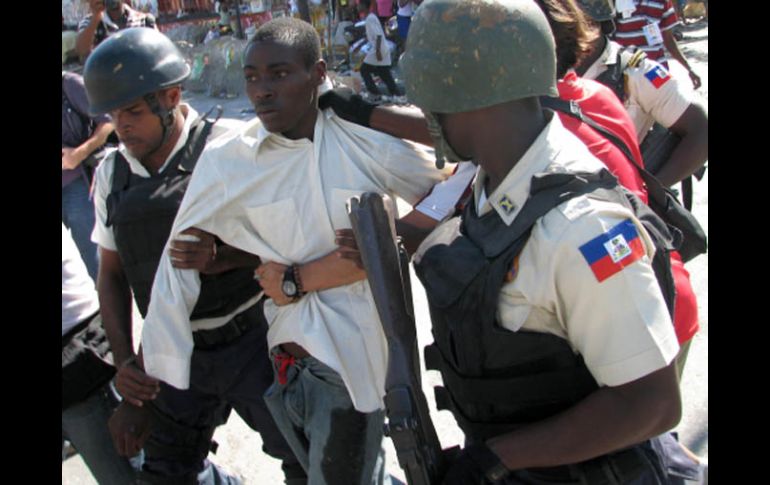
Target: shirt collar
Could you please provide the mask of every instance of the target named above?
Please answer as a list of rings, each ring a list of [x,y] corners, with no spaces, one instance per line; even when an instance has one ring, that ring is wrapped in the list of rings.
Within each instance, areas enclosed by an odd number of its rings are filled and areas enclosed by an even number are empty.
[[[159,170],[160,171],[164,170],[168,165],[170,161],[179,150],[186,144],[191,126],[198,117],[198,113],[189,105],[185,103],[181,103],[180,108],[185,118],[184,124],[179,139]],[[122,143],[118,146],[120,152],[128,162],[132,172],[141,176],[148,177],[151,175],[141,162],[130,154]]]
[[[494,209],[507,226],[511,224],[528,198],[532,176],[537,173],[545,171],[560,151],[559,138],[562,134],[564,129],[559,117],[549,112],[551,119],[529,148],[492,194],[487,194],[487,201],[478,211],[479,217]],[[479,173],[474,183],[474,201],[477,208],[486,177],[484,170],[479,167]]]

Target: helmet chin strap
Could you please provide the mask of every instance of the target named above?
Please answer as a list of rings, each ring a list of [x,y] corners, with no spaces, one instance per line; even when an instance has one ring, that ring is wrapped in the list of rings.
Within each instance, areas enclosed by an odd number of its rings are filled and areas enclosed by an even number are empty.
[[[165,145],[173,133],[173,127],[175,119],[176,108],[166,109],[161,106],[158,100],[156,93],[149,93],[144,98],[153,113],[160,118],[163,131],[162,140],[158,146],[154,151]]]
[[[437,119],[432,113],[423,111],[426,121],[429,133],[434,141],[434,147],[436,159],[436,168],[443,169],[446,159],[453,163],[468,161],[463,157],[459,156],[449,144],[444,137],[442,128]]]

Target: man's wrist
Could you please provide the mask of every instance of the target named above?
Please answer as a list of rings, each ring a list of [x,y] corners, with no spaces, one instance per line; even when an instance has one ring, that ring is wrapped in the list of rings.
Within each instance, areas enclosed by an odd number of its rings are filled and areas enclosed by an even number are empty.
[[[136,355],[131,355],[131,356],[124,359],[120,361],[118,368],[122,369],[128,366],[133,365],[138,366],[137,362],[137,358]]]
[[[304,288],[303,281],[301,273],[301,265],[297,264],[292,264],[292,268],[295,280],[297,287],[299,297],[303,296],[307,293]]]
[[[298,301],[305,293],[302,286],[302,282],[300,272],[300,268],[298,264],[293,264],[285,267],[281,286],[281,290],[285,297],[290,299],[292,303]]]

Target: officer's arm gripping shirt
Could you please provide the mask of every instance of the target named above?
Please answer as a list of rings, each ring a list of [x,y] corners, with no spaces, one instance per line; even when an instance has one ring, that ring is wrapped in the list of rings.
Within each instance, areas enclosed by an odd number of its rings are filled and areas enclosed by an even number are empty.
[[[655,249],[642,226],[625,207],[580,196],[564,203],[536,222],[529,239],[518,258],[512,281],[502,287],[498,309],[498,320],[504,328],[513,331],[526,330],[550,333],[567,339],[574,351],[582,355],[589,370],[600,385],[617,386],[633,381],[668,365],[678,352],[677,340],[661,293],[650,264]],[[527,199],[532,175],[560,165],[570,170],[596,171],[603,166],[578,139],[564,128],[555,115],[534,144],[482,206],[481,214],[494,210],[509,225]],[[600,282],[580,248],[624,221],[629,221],[641,239],[643,253],[640,258]],[[438,227],[422,244],[415,255],[416,262],[432,245],[449,242],[458,236],[459,220],[454,218]],[[478,205],[486,175],[480,169],[474,187],[474,197]]]
[[[286,264],[309,262],[336,250],[334,230],[351,227],[344,207],[346,200],[365,191],[374,191],[400,197],[413,204],[437,182],[447,177],[453,167],[435,170],[432,153],[418,146],[345,121],[327,109],[317,117],[313,142],[307,139],[293,140],[266,131],[257,118],[249,123],[243,130],[211,143],[201,156],[172,229],[172,236],[193,226],[216,234],[226,243],[270,261]],[[385,339],[366,280],[349,285],[309,293],[296,303],[278,307],[268,300],[264,309],[269,323],[268,343],[271,348],[288,341],[295,341],[340,374],[358,411],[369,412],[381,408],[387,357]],[[193,344],[187,318],[197,299],[200,283],[197,272],[172,268],[168,256],[164,255],[155,279],[150,306],[143,332],[144,359],[148,373],[182,389],[187,388],[189,379],[189,359]]]

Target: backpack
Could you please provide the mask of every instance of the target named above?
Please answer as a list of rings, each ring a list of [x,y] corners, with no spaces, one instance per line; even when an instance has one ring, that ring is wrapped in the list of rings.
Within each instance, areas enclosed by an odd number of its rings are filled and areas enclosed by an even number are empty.
[[[684,263],[701,254],[707,252],[707,238],[704,231],[699,223],[689,210],[682,206],[672,190],[662,185],[660,181],[640,164],[633,156],[628,146],[611,132],[584,114],[576,101],[567,101],[557,98],[541,97],[541,104],[545,107],[561,112],[576,118],[590,126],[601,134],[623,152],[626,157],[637,170],[646,185],[648,193],[648,205],[652,210],[669,228],[674,238],[673,246],[680,254]]]
[[[681,140],[680,136],[656,122],[653,126],[640,145],[644,166],[650,173],[655,174],[669,158]],[[622,46],[617,55],[616,62],[594,80],[610,88],[622,102],[625,102],[626,95],[625,74],[627,68],[638,67],[647,57],[643,51],[635,46]],[[682,180],[683,201],[686,209],[691,211],[692,205],[692,175]],[[694,175],[697,180],[701,180],[705,173],[706,167],[702,166]]]

